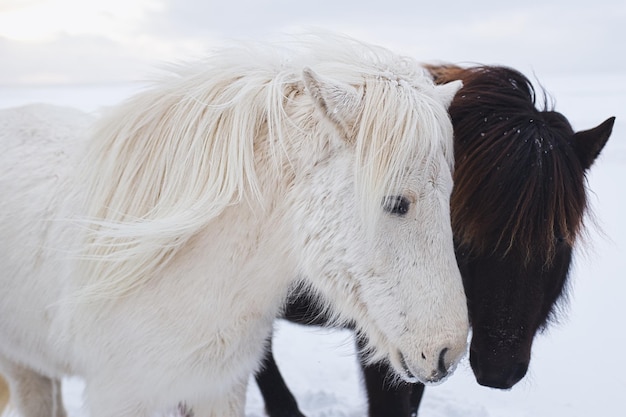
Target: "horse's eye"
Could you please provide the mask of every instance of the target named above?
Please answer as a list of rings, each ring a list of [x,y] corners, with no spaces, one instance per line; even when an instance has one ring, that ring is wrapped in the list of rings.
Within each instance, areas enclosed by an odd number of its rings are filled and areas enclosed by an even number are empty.
[[[403,196],[388,196],[383,201],[383,209],[387,212],[391,214],[402,216],[408,212],[410,207],[410,203],[409,199]]]
[[[555,242],[557,245],[561,245],[567,243],[567,241],[566,237],[561,235],[557,235],[555,238]]]

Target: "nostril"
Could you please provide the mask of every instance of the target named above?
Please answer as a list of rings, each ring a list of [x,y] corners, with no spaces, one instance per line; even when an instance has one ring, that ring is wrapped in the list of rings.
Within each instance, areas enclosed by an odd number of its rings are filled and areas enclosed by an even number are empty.
[[[446,354],[449,349],[448,348],[444,348],[440,353],[438,361],[438,370],[442,375],[446,375],[448,371],[447,368],[446,364],[445,357]]]

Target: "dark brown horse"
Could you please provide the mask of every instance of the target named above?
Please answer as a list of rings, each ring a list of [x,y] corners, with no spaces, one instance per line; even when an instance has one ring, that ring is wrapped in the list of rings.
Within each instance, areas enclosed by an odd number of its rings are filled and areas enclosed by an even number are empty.
[[[574,245],[583,227],[583,219],[587,206],[585,175],[611,135],[614,117],[592,129],[575,133],[566,117],[550,109],[544,100],[542,111],[537,109],[535,91],[529,80],[517,71],[504,67],[479,66],[467,68],[445,65],[427,67],[438,84],[460,79],[464,84],[449,109],[455,132],[455,185],[451,200],[451,213],[458,262],[463,278],[473,332],[470,348],[470,363],[478,384],[508,390],[524,377],[528,369],[534,336],[548,325],[560,300],[564,298]],[[424,389],[422,384],[388,384],[387,365],[363,365],[371,417],[406,417],[416,414]],[[284,383],[269,349],[264,369],[256,376],[270,417],[302,416],[293,397]],[[315,294],[297,293],[291,297],[284,318],[298,323],[325,325],[323,312],[316,310]]]

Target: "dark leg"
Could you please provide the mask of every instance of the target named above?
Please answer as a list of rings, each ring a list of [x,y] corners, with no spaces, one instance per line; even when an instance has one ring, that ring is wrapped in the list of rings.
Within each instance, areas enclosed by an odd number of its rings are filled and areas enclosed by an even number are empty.
[[[304,417],[298,407],[297,402],[284,381],[273,356],[271,338],[267,347],[266,355],[263,361],[262,367],[256,375],[255,378],[265,402],[265,408],[269,417]]]
[[[255,377],[265,403],[265,408],[269,417],[304,417],[298,407],[296,400],[285,383],[274,359],[272,349],[272,342],[270,337],[262,367]],[[321,305],[316,295],[311,292],[294,292],[290,297],[283,313],[283,318],[295,323],[306,325],[324,325],[328,322],[323,311],[319,306]]]
[[[396,384],[390,385],[388,373],[390,371],[386,365],[380,364],[376,364],[369,366],[363,366],[363,369],[369,405],[369,417],[410,417],[410,406],[409,402],[412,385],[403,382]]]
[[[371,365],[362,365],[369,404],[369,417],[406,417],[417,416],[417,413],[424,389],[423,384],[411,384],[403,382],[395,383],[391,383],[391,376],[393,372],[387,364],[375,364]],[[357,344],[360,352],[362,350],[364,342],[357,336]]]
[[[424,393],[425,387],[422,383],[417,383],[413,385],[412,391],[410,397],[410,414],[412,417],[416,417],[418,414],[419,407]]]

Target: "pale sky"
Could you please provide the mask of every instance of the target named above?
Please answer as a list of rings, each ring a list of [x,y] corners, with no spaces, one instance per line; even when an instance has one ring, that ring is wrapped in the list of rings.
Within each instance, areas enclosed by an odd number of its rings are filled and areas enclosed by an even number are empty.
[[[424,61],[477,62],[513,66],[530,75],[609,74],[626,74],[626,1],[620,0],[526,0],[522,2],[508,2],[501,0],[431,0],[427,1],[369,0],[314,0],[310,1],[276,0],[0,0],[0,85],[28,85],[133,81],[149,78],[153,69],[161,63],[201,57],[206,50],[219,43],[233,39],[261,39],[305,29],[318,28],[340,32],[386,46]]]

